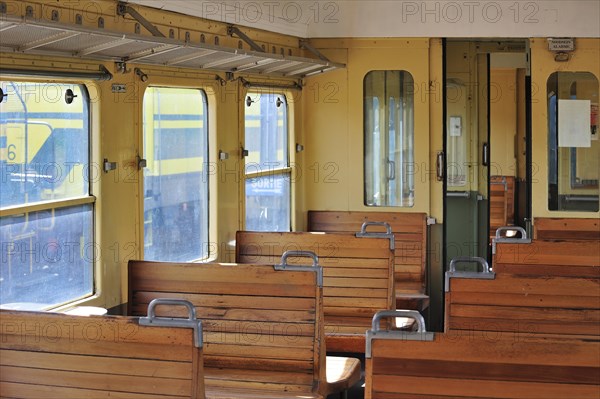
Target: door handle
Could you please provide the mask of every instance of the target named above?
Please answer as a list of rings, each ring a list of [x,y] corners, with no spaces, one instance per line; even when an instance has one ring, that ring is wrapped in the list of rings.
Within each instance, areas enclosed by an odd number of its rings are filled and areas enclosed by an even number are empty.
[[[390,181],[395,180],[396,176],[395,166],[395,162],[390,160],[388,160],[388,180]]]
[[[488,143],[483,143],[482,154],[482,165],[485,166],[489,166],[489,147]]]
[[[437,181],[443,181],[444,177],[444,152],[440,150],[437,154],[436,161],[436,175]]]

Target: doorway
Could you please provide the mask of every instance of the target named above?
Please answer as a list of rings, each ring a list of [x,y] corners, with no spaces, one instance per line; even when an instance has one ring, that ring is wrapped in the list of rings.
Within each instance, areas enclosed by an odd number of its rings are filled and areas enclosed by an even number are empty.
[[[528,142],[529,138],[527,101],[529,92],[528,79],[529,62],[527,40],[446,40],[445,45],[445,125],[444,152],[446,156],[446,177],[444,193],[445,233],[445,260],[447,269],[451,259],[458,257],[468,258],[481,257],[491,264],[491,240],[499,227],[517,225],[525,226],[529,217],[527,206],[519,206],[519,202],[528,203]],[[460,265],[456,269],[475,271],[478,266],[470,261]]]

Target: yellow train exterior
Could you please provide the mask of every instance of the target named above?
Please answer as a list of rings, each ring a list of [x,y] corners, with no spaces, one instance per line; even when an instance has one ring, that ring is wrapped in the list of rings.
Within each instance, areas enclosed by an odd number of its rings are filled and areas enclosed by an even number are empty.
[[[79,100],[89,98],[89,120],[60,118],[28,118],[32,122],[46,122],[57,130],[89,128],[89,161],[99,171],[80,201],[93,205],[93,239],[97,254],[92,261],[93,290],[76,302],[111,308],[126,301],[127,260],[143,257],[159,240],[156,234],[145,236],[145,229],[160,219],[183,220],[191,202],[202,203],[196,222],[207,226],[200,239],[205,250],[196,257],[208,260],[233,261],[235,232],[245,228],[246,204],[245,142],[246,96],[258,90],[287,96],[288,158],[291,177],[291,230],[305,231],[308,210],[423,212],[431,218],[428,263],[432,319],[441,324],[444,247],[460,254],[488,245],[480,237],[489,236],[489,227],[470,223],[470,235],[459,239],[445,234],[446,224],[475,217],[474,212],[458,217],[445,207],[466,204],[484,209],[490,196],[488,178],[496,176],[523,180],[521,199],[528,198],[516,212],[534,226],[536,217],[600,218],[597,206],[587,207],[598,195],[598,142],[593,136],[573,153],[558,146],[560,164],[557,175],[550,172],[549,103],[553,74],[558,73],[565,79],[578,78],[568,73],[589,73],[579,85],[575,95],[561,85],[562,99],[587,101],[590,133],[597,129],[597,117],[600,41],[598,37],[574,38],[575,48],[563,63],[547,45],[552,32],[543,32],[544,36],[513,39],[428,37],[314,38],[309,43],[324,57],[346,66],[297,79],[275,73],[252,74],[253,69],[226,71],[213,61],[214,68],[185,68],[169,57],[166,45],[164,63],[146,64],[143,53],[131,59],[109,60],[78,52],[74,57],[59,51],[40,53],[24,48],[3,52],[0,58],[2,89],[11,96],[9,82],[36,82],[78,89]],[[365,199],[365,78],[371,71],[402,71],[413,80],[408,92],[412,98],[413,160],[403,172],[411,174],[410,206],[370,206]],[[129,16],[118,15],[116,1],[83,1],[71,4],[33,0],[22,2],[6,2],[5,17],[25,18],[29,6],[40,25],[52,24],[52,15],[60,15],[59,23],[153,38],[151,33]],[[139,12],[168,38],[186,42],[215,44],[230,49],[250,49],[240,38],[227,34],[228,24],[135,5]],[[35,162],[51,135],[41,124],[30,128],[34,138],[25,139],[24,127],[1,116],[0,159],[7,167]],[[258,46],[294,57],[317,58],[306,47],[300,48],[297,37],[250,28],[243,29]],[[437,178],[438,153],[452,151],[452,142],[465,146],[453,153],[458,163],[467,169],[468,184],[449,187],[443,173]],[[203,133],[203,152],[192,152],[187,139],[176,140],[178,157],[161,155],[159,127],[183,138],[187,128]],[[206,185],[206,200],[185,195],[198,189],[173,180],[161,190],[167,211],[160,216],[153,210],[157,183],[192,172],[199,185]],[[583,207],[553,209],[548,197],[555,178],[562,179],[560,195]],[[175,106],[179,90],[191,90],[198,94],[199,102]],[[32,211],[23,205],[16,211],[7,205],[0,212],[1,219]],[[58,185],[39,195],[45,201],[72,186]],[[492,89],[488,103],[478,103],[478,89],[485,84]],[[502,116],[488,119],[490,128],[474,115],[489,106],[489,112]],[[54,112],[70,114],[63,90]],[[491,141],[491,163],[482,167],[482,148]],[[388,152],[382,171],[402,165],[389,155],[398,149]],[[179,250],[185,245],[185,232],[176,243],[163,244]],[[26,105],[32,113],[45,113],[34,100]],[[83,165],[69,171],[73,176],[86,175]],[[112,75],[109,81],[90,77],[100,72]],[[105,171],[104,161],[116,164],[116,169]],[[377,121],[389,120],[390,112],[382,112]],[[386,182],[399,176],[389,169]],[[460,127],[450,130],[450,117]],[[390,95],[379,95],[389,106]],[[25,181],[29,175],[14,171]],[[161,112],[156,112],[159,91]],[[30,175],[44,176],[43,169]],[[464,144],[459,137],[470,137]]]

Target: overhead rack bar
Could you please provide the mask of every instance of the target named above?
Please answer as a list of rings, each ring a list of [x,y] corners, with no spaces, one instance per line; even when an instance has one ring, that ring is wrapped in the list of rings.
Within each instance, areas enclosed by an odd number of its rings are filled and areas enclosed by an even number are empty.
[[[40,77],[62,79],[76,79],[100,81],[108,81],[112,79],[112,74],[101,66],[99,72],[83,72],[67,71],[45,70],[32,70],[8,68],[0,68],[0,76],[31,77]]]
[[[244,71],[267,76],[299,78],[343,67],[346,65],[321,59],[293,56],[266,52],[250,39],[253,50],[247,50],[204,43],[187,41],[161,36],[145,36],[140,34],[111,31],[100,28],[35,19],[28,17],[17,17],[4,14],[0,19],[0,29],[3,33],[0,45],[0,51],[17,53],[62,56],[125,63],[129,62],[144,65],[175,66],[183,68],[202,69],[234,73]],[[229,31],[243,38],[243,34],[236,26],[230,26]],[[131,16],[130,6],[125,6]]]
[[[250,88],[268,89],[289,90],[302,90],[302,86],[300,83],[296,82],[290,85],[262,82],[251,82],[244,79],[240,77],[239,80],[244,88]]]

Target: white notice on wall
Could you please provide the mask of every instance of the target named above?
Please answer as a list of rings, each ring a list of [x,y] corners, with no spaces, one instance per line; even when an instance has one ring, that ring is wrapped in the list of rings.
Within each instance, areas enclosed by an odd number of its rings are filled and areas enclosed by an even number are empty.
[[[459,116],[451,116],[450,119],[450,136],[453,137],[460,137],[462,134],[462,126],[461,117]]]
[[[558,100],[558,141],[559,147],[591,147],[591,131],[590,127],[591,109],[591,102],[588,100]]]

